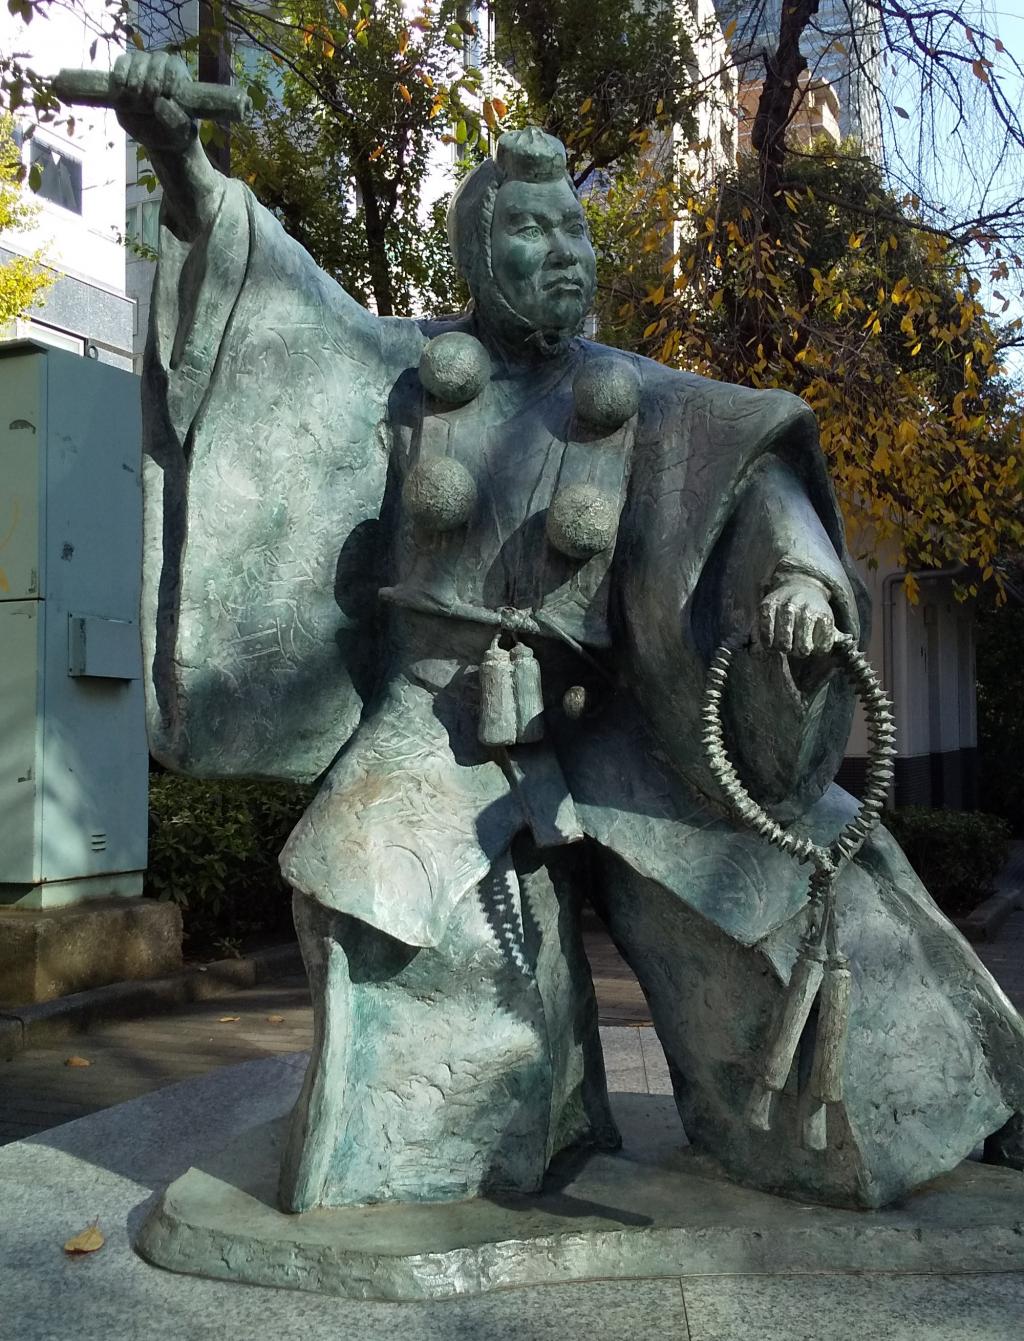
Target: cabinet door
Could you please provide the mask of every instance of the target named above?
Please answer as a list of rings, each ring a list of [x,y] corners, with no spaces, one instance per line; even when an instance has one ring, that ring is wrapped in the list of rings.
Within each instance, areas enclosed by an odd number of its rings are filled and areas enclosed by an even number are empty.
[[[42,601],[0,601],[0,902],[5,902],[3,884],[33,884],[41,877],[40,828],[41,798],[43,789],[40,708],[41,684]]]

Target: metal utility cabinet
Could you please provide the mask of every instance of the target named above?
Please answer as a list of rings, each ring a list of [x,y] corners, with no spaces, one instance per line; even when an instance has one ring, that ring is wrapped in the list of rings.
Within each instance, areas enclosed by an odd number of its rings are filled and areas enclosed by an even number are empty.
[[[145,731],[139,617],[141,569],[141,435],[138,381],[133,375],[90,360],[27,341],[0,347],[0,905],[45,909],[90,898],[140,894],[146,861],[148,755]]]

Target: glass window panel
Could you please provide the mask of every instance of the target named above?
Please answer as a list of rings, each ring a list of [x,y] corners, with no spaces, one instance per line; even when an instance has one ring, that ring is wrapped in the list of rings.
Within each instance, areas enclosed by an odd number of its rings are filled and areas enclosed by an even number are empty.
[[[155,251],[159,251],[159,225],[160,201],[145,201],[141,206],[141,240],[144,245]]]
[[[30,165],[41,170],[41,179],[37,194],[48,201],[77,214],[82,214],[82,162],[61,150],[34,137],[30,143]]]

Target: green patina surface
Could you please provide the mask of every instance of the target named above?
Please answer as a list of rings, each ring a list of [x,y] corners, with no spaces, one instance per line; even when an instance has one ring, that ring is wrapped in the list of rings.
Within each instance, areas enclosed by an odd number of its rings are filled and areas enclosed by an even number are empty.
[[[648,995],[688,1135],[738,1180],[763,1190],[851,1207],[879,1207],[954,1166],[1024,1103],[1022,1022],[966,944],[942,917],[885,831],[876,832],[838,880],[837,919],[854,974],[843,1105],[830,1105],[825,1148],[807,1151],[799,1139],[809,1049],[801,1045],[769,1131],[752,1130],[746,1112],[765,1039],[783,998],[806,923],[807,871],[729,818],[702,749],[700,711],[708,660],[721,642],[750,634],[734,660],[724,707],[726,740],[747,790],[780,821],[826,845],[850,818],[855,802],[832,783],[852,717],[851,692],[827,654],[837,632],[864,641],[868,617],[807,405],[788,394],[721,385],[588,342],[579,334],[594,288],[594,257],[559,143],[533,129],[508,135],[454,198],[449,236],[476,303],[469,314],[441,322],[377,318],[350,300],[240,184],[218,178],[185,128],[157,127],[143,80],[127,113],[166,185],[162,246],[145,380],[148,533],[146,587],[153,749],[169,767],[200,773],[322,780],[282,855],[315,997],[313,1058],[284,1148],[279,1196],[283,1210],[533,1192],[561,1149],[614,1144],[578,914],[584,896],[596,903]]]

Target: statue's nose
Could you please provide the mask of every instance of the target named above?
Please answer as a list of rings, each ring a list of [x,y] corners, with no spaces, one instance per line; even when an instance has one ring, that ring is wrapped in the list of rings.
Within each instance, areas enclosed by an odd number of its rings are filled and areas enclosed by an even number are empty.
[[[553,234],[549,249],[549,261],[563,267],[568,267],[576,262],[576,254],[570,240],[565,235]]]

